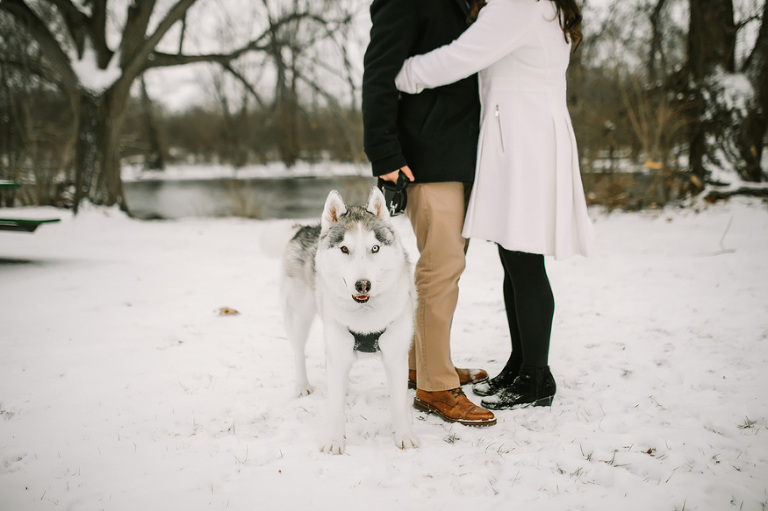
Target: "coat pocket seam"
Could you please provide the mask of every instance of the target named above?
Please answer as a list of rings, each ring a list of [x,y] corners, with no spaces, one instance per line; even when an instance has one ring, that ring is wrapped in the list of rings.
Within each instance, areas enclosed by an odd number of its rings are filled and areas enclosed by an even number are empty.
[[[499,133],[499,137],[501,148],[502,153],[505,153],[504,140],[503,133],[501,116],[499,106],[497,103],[495,106],[495,116],[497,121]]]

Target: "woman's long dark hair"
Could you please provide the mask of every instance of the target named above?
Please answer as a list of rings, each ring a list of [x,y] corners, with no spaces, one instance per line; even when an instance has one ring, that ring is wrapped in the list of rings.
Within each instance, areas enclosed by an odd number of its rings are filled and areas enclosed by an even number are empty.
[[[571,42],[574,50],[578,47],[582,40],[581,25],[582,27],[582,18],[580,9],[574,0],[549,0],[555,3],[560,25],[563,31],[566,42]],[[487,2],[483,0],[473,0],[470,14],[468,18],[468,23],[474,22],[477,18],[479,11]]]

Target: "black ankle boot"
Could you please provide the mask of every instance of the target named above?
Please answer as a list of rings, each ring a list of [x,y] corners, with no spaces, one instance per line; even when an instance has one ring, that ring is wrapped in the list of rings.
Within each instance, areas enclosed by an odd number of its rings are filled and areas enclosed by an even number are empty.
[[[484,382],[473,385],[472,390],[475,395],[482,396],[487,396],[495,394],[504,388],[508,387],[514,381],[518,374],[518,371],[509,371],[505,368],[496,376]]]
[[[509,385],[499,390],[495,396],[482,400],[481,405],[486,408],[496,410],[512,408],[518,406],[550,406],[556,392],[556,383],[548,367],[540,368],[533,368],[523,366],[518,377]]]
[[[495,394],[503,388],[508,387],[520,373],[521,363],[520,358],[512,354],[509,358],[506,363],[498,375],[484,382],[473,385],[472,389],[474,394],[480,396],[487,396]]]

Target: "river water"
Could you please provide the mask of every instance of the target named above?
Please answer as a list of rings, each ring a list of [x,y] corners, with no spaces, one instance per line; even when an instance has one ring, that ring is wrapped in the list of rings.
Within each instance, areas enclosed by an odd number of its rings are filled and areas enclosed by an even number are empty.
[[[193,216],[201,217],[242,216],[262,219],[319,218],[329,191],[335,189],[341,194],[347,204],[364,204],[371,189],[376,183],[375,178],[360,176],[324,176],[316,177],[230,179],[136,180],[124,182],[124,192],[130,210],[135,217],[147,219],[174,219]]]

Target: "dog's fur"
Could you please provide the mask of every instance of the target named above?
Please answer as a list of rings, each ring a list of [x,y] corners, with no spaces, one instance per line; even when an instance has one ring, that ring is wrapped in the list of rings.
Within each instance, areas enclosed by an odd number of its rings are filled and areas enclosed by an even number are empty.
[[[417,447],[418,443],[412,431],[410,412],[407,404],[408,352],[413,333],[416,291],[407,254],[393,226],[381,191],[374,187],[369,195],[367,207],[346,206],[336,190],[329,192],[319,226],[302,226],[286,247],[283,263],[282,300],[286,330],[294,348],[296,372],[296,392],[300,397],[312,391],[307,378],[305,354],[306,338],[315,313],[319,314],[324,326],[329,408],[329,435],[321,450],[341,455],[345,447],[345,398],[350,367],[355,358],[355,351],[380,351],[389,383],[395,444],[401,448]]]

